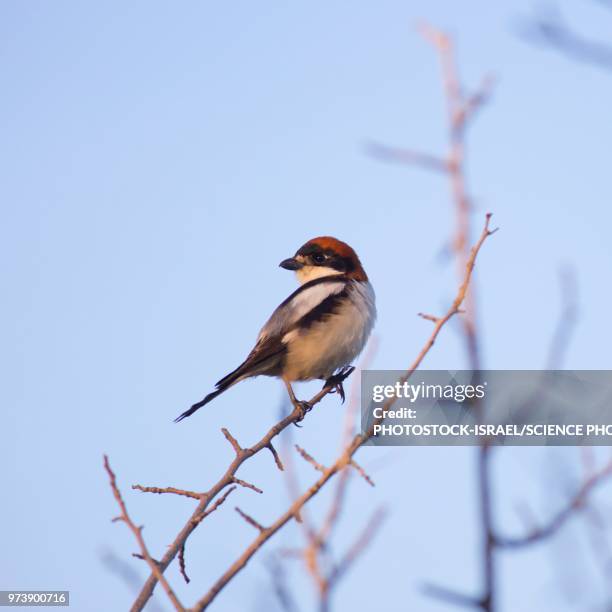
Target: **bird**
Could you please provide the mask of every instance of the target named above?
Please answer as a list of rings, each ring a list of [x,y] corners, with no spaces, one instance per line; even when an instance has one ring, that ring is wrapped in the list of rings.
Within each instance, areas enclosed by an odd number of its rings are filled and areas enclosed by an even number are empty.
[[[277,307],[259,333],[254,347],[242,364],[217,382],[214,390],[175,419],[176,423],[190,416],[202,407],[237,383],[251,377],[262,375],[281,378],[284,383],[292,404],[301,410],[301,420],[311,407],[307,402],[296,399],[291,382],[320,379],[326,381],[325,385],[338,392],[344,402],[342,382],[354,369],[350,364],[362,351],[374,325],[376,317],[375,296],[372,286],[354,249],[344,242],[330,236],[321,236],[309,240],[296,251],[295,255],[280,262],[281,268],[295,272],[300,286]]]

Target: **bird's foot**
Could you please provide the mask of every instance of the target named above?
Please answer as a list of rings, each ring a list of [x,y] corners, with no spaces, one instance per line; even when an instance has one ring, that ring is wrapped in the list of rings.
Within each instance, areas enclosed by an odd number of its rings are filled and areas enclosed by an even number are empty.
[[[307,401],[296,400],[294,404],[295,408],[299,411],[299,416],[294,422],[295,427],[302,427],[298,424],[304,419],[306,414],[311,410],[313,406]]]
[[[343,404],[345,401],[345,394],[343,386],[344,380],[355,370],[355,366],[346,366],[342,368],[335,374],[326,380],[323,388],[330,388],[330,393],[338,393],[340,396]]]

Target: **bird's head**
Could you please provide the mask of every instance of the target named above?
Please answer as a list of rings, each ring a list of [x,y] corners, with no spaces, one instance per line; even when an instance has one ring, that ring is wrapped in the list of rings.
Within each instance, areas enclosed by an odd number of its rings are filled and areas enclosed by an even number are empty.
[[[296,272],[297,279],[302,284],[320,277],[342,274],[359,281],[367,281],[368,278],[355,251],[347,244],[332,237],[324,236],[311,239],[302,246],[293,257],[286,259],[280,263],[280,267]]]

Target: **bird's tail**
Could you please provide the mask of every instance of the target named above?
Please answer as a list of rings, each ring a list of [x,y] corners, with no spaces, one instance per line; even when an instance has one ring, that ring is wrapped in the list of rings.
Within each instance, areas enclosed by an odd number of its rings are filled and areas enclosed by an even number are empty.
[[[247,378],[263,374],[272,375],[277,373],[279,365],[286,351],[286,346],[278,341],[278,339],[273,339],[270,341],[259,342],[244,362],[237,368],[216,383],[215,390],[209,394],[178,417],[174,422],[178,422],[191,415],[203,406],[238,382]]]
[[[244,363],[242,365],[216,383],[216,387],[214,391],[205,396],[202,400],[196,403],[174,420],[174,422],[179,422],[195,413],[200,408],[208,403],[219,395],[244,378],[249,377],[244,375]]]
[[[184,412],[174,420],[175,424],[190,416],[200,408],[225,391],[228,387],[217,389],[207,395],[200,401],[191,406],[188,410]]]

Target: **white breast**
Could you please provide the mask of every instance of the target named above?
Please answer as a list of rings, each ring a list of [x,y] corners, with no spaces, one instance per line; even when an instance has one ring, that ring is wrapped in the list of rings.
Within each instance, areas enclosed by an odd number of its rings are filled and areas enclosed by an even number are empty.
[[[335,370],[350,363],[359,355],[365,344],[373,327],[376,315],[374,292],[369,282],[355,282],[349,285],[348,295],[334,314],[308,328],[292,330],[283,337],[283,342],[289,347],[284,369],[284,374],[288,380],[306,380],[320,378],[325,379],[332,375]]]

